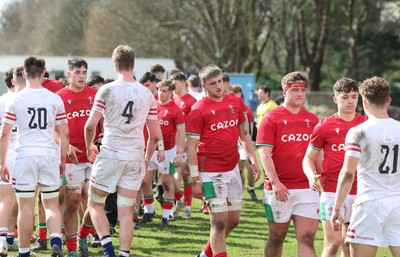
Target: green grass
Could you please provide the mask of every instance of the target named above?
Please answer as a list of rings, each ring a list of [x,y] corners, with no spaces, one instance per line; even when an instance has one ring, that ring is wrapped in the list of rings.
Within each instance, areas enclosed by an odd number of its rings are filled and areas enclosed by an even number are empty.
[[[162,211],[159,204],[156,201],[156,207],[157,215],[152,222],[141,226],[140,230],[135,231],[134,237],[131,249],[131,256],[140,257],[155,256],[170,257],[180,257],[195,256],[200,253],[208,239],[209,227],[209,216],[199,212],[201,201],[193,199],[192,218],[188,220],[178,217],[171,223],[171,227],[163,230],[159,227],[161,220]],[[240,224],[229,237],[227,241],[227,249],[229,257],[262,257],[263,253],[264,245],[268,235],[267,222],[261,201],[251,201],[249,195],[244,191],[243,209]],[[292,225],[284,242],[283,256],[288,257],[297,256],[297,245]],[[320,256],[323,248],[323,233],[320,225],[315,241],[315,245],[318,257]],[[93,248],[89,247],[90,256],[102,256],[103,252],[101,248]],[[391,256],[390,251],[386,247],[379,250],[377,256]],[[116,253],[118,253],[118,238],[116,234],[113,237],[113,243],[116,248]],[[50,256],[50,251],[38,252],[36,256]],[[259,199],[262,199],[262,190],[256,190]],[[9,256],[17,256],[16,253],[10,253]],[[66,254],[65,246],[64,250]]]

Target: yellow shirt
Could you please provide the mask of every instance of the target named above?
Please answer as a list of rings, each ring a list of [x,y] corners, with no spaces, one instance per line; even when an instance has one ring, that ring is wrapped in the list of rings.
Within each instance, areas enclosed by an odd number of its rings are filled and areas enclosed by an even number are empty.
[[[259,126],[263,117],[265,116],[265,114],[277,107],[279,106],[271,99],[267,101],[259,104],[256,110],[257,120],[257,126]]]

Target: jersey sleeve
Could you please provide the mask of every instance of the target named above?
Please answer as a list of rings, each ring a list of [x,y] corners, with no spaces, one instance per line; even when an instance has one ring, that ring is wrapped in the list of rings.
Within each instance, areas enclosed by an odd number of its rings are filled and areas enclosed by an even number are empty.
[[[346,136],[345,143],[345,156],[350,156],[355,157],[359,159],[361,159],[361,148],[356,135],[359,134],[355,132],[357,132],[357,127],[352,127],[348,132]]]
[[[176,126],[180,126],[185,125],[185,119],[183,114],[181,110],[179,108],[176,112],[175,117],[175,124]]]
[[[106,87],[101,87],[98,91],[98,93],[96,94],[92,109],[92,111],[96,111],[101,113],[104,116],[106,108],[106,101],[105,96],[108,94],[103,93],[105,88]]]
[[[274,146],[276,131],[275,125],[270,116],[267,114],[263,118],[259,127],[257,136],[256,141],[256,146],[263,146],[272,147]]]
[[[153,96],[148,100],[151,101],[150,109],[148,115],[147,120],[156,120],[158,119],[157,104],[157,103]]]
[[[250,107],[246,106],[247,111],[247,115],[249,122],[254,122],[254,115]]]
[[[6,123],[10,124],[14,126],[16,123],[16,117],[14,107],[14,101],[11,101],[6,104],[3,120],[4,123]]]
[[[68,122],[67,118],[64,104],[60,96],[57,95],[57,106],[56,121],[56,125],[60,125],[64,123],[68,123]]]
[[[247,114],[247,110],[243,100],[242,98],[239,98],[235,96],[233,96],[234,98],[238,100],[239,104],[239,127],[240,127],[246,124],[247,122],[246,118]]]
[[[201,113],[198,109],[194,109],[196,110],[192,110],[189,114],[186,129],[186,133],[188,136],[192,136],[196,137],[200,136],[203,129],[204,123],[203,124],[204,119],[202,114]]]
[[[313,131],[310,142],[310,145],[314,150],[321,151],[324,145],[324,129],[322,128],[323,126],[323,121],[319,122]]]

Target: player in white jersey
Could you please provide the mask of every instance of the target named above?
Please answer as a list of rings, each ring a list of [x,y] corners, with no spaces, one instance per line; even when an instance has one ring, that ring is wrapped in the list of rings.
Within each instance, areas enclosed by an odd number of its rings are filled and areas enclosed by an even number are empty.
[[[16,95],[12,101],[8,102],[6,107],[0,139],[0,159],[2,180],[10,181],[10,174],[6,162],[6,156],[8,149],[11,132],[14,126],[17,125],[18,136],[15,149],[16,153],[12,183],[16,193],[19,208],[18,221],[20,245],[19,252],[20,257],[30,256],[30,236],[33,231],[35,195],[35,190],[38,185],[41,191],[51,238],[50,242],[52,246],[52,256],[63,256],[61,236],[61,220],[58,202],[59,178],[65,170],[66,151],[69,143],[69,131],[63,103],[60,97],[42,87],[45,70],[45,60],[34,57],[28,57],[24,62],[24,75],[27,80],[27,87]],[[56,129],[60,135],[59,146],[55,141],[53,137]]]
[[[157,142],[157,132],[158,126],[156,102],[151,92],[142,85],[134,80],[133,76],[134,58],[135,54],[131,47],[121,45],[113,50],[112,59],[118,76],[117,80],[101,87],[96,95],[91,114],[85,126],[85,137],[88,159],[94,161],[90,183],[88,209],[97,232],[101,238],[105,256],[110,257],[115,256],[109,229],[109,224],[103,209],[107,195],[116,191],[118,195],[117,204],[120,228],[120,247],[119,256],[129,256],[133,233],[133,226],[132,215],[136,197],[145,173],[147,163],[154,152]],[[101,150],[97,156],[97,149],[93,143],[97,124],[104,114],[104,135],[102,142]],[[145,146],[143,130],[146,123],[150,137],[145,154],[144,152]]]
[[[399,156],[400,134],[400,123],[388,117],[387,109],[391,102],[390,93],[390,86],[383,78],[374,77],[364,81],[359,88],[359,92],[362,97],[364,110],[369,119],[363,123],[350,129],[345,139],[345,159],[339,177],[333,213],[331,221],[333,229],[339,230],[340,211],[345,199],[349,192],[357,169],[357,197],[353,206],[353,211],[346,237],[346,241],[350,243],[350,253],[352,257],[359,256],[365,257],[376,256],[378,246],[389,246],[393,256],[400,256],[400,172]]]

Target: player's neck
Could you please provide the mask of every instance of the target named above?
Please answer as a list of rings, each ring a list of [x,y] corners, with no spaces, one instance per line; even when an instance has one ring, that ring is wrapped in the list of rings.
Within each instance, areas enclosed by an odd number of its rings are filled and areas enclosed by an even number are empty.
[[[351,113],[345,113],[338,111],[337,113],[339,117],[345,121],[352,121],[355,117],[356,113],[355,112]]]
[[[43,82],[43,80],[39,78],[34,78],[32,79],[28,79],[27,82],[27,87],[30,88],[36,89],[43,88],[42,84]]]
[[[26,83],[19,85],[17,83],[16,87],[15,92],[19,92],[25,88],[26,87]]]
[[[211,100],[215,102],[221,102],[223,100],[224,96],[225,95],[223,95],[219,97],[213,96],[210,94],[209,94],[205,97],[207,97]]]
[[[118,80],[121,80],[127,82],[136,82],[135,78],[134,80],[133,72],[129,71],[123,71],[119,73],[118,74]]]
[[[171,101],[169,98],[168,100],[163,102],[164,101],[158,100],[159,104],[164,105],[166,105],[170,103]]]
[[[370,118],[382,119],[386,119],[390,118],[388,114],[387,109],[377,109],[371,110],[371,109],[367,111],[366,112],[367,116]]]
[[[300,112],[301,108],[301,106],[297,105],[289,104],[286,102],[285,101],[282,105],[290,112],[294,114],[298,114],[296,113]]]
[[[70,90],[71,90],[77,93],[79,93],[83,91],[85,87],[86,86],[80,87],[76,86],[72,84],[69,86]]]
[[[183,89],[178,93],[177,94],[179,97],[180,98],[184,96],[184,95],[188,93],[187,89]]]

